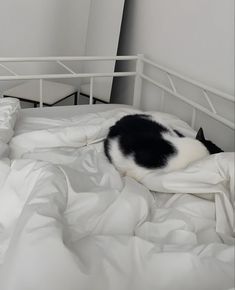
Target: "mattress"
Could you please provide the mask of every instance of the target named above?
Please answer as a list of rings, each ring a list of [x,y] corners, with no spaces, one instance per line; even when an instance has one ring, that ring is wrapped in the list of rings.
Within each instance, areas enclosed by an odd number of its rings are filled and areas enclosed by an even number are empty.
[[[141,182],[120,174],[106,158],[103,151],[103,141],[110,127],[124,115],[140,112],[130,107],[115,105],[96,105],[91,107],[75,108],[60,108],[62,115],[56,109],[52,115],[51,108],[40,110],[25,110],[21,112],[14,135],[9,144],[11,152],[9,158],[0,160],[0,219],[2,235],[0,237],[0,288],[6,290],[34,289],[55,290],[95,289],[110,290],[175,289],[186,290],[231,289],[234,284],[234,244],[233,221],[234,197],[234,153],[221,153],[199,161],[184,169],[166,174],[157,175],[152,172],[142,178]],[[154,112],[160,119],[186,135],[192,136],[196,133],[185,123],[176,117],[168,114]]]

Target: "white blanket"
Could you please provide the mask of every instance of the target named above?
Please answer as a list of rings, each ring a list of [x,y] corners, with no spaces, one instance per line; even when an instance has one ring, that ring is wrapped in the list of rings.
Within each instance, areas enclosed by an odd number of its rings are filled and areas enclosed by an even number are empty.
[[[18,99],[10,98],[0,98],[0,159],[6,157],[7,157],[9,152],[7,143],[9,142],[14,133],[14,128],[15,124],[20,108],[20,104]]]
[[[3,143],[8,143],[13,135],[15,123],[20,109],[20,104],[18,99],[12,98],[0,98],[0,141],[5,142]]]
[[[127,290],[158,289],[214,289],[228,289],[233,287],[234,279],[234,253],[232,227],[234,196],[234,154],[225,153],[210,157],[183,170],[162,176],[145,176],[142,181],[143,185],[128,177],[122,177],[106,159],[101,149],[103,145],[99,141],[103,139],[109,126],[128,111],[113,111],[74,120],[71,126],[66,120],[66,126],[60,125],[47,130],[38,130],[37,133],[28,131],[14,137],[11,143],[12,156],[32,159],[11,161],[7,159],[0,161],[0,289],[9,290],[42,289],[46,290],[109,289]],[[188,127],[176,118],[164,114],[160,117],[173,122],[177,128],[193,134]],[[187,193],[200,194],[212,194],[215,200],[208,200]],[[166,193],[152,194],[149,189]]]

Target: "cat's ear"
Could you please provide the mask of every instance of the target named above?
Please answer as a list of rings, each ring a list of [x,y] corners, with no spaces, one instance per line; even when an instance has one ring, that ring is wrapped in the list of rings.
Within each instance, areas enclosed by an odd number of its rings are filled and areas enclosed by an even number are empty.
[[[204,133],[202,128],[201,127],[197,133],[196,138],[196,139],[200,141],[205,141],[205,138]]]

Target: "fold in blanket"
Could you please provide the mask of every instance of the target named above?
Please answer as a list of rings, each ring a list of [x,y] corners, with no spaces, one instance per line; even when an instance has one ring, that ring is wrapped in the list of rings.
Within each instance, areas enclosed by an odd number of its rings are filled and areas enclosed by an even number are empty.
[[[215,210],[214,203],[189,195],[175,194],[163,208],[158,209],[150,192],[144,186],[129,178],[122,178],[101,154],[89,148],[69,167],[64,165],[56,166],[39,161],[21,160],[0,162],[1,172],[0,176],[1,186],[0,192],[1,216],[1,247],[0,287],[5,290],[42,289],[48,290],[81,289],[156,289],[224,289],[231,287],[233,282],[234,247],[222,243],[214,230],[215,224],[214,218]]]
[[[40,130],[25,132],[14,137],[10,144],[12,158],[30,158],[48,161],[58,164],[63,163],[68,164],[78,156],[86,146],[102,153],[102,142],[111,126],[124,115],[138,113],[139,111],[126,108],[97,113],[91,113],[81,117],[77,116],[66,120],[53,120],[41,119],[40,124],[44,127],[43,123],[48,124],[49,128]],[[222,235],[232,236],[233,230],[234,187],[234,153],[225,153],[211,156],[195,163],[185,169],[166,174],[157,174],[153,171],[139,179],[149,190],[162,192],[177,193],[189,193],[199,195],[204,198],[215,198],[217,209],[217,231]],[[175,116],[169,114],[157,112],[145,112],[154,116],[154,119],[162,122],[181,132],[186,136],[194,136],[195,132],[190,126]],[[29,118],[28,125],[34,122],[33,118]],[[226,179],[230,182],[229,188]],[[25,120],[26,125],[28,120]]]
[[[219,290],[232,288],[234,281],[234,252],[232,226],[234,199],[234,153],[222,153],[193,164],[187,168],[173,173],[157,176],[152,173],[143,177],[141,184],[130,178],[121,176],[105,157],[102,151],[102,140],[107,132],[109,126],[130,110],[114,110],[105,113],[93,114],[60,123],[53,127],[32,132],[24,132],[14,137],[11,143],[12,156],[31,159],[11,161],[7,159],[0,161],[0,289],[9,290],[41,289],[48,290],[106,289],[113,290],[171,289],[189,290],[208,289]],[[160,113],[159,117],[190,134],[195,134],[192,129],[173,116]],[[160,204],[159,200],[166,193],[176,193],[171,195]],[[150,190],[158,191],[163,193],[151,193]]]

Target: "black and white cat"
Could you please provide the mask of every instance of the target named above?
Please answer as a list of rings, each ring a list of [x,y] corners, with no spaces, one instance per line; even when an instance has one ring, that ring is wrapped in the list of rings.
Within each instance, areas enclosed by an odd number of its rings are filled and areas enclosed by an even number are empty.
[[[167,126],[155,121],[153,117],[149,115],[139,114],[134,115],[128,115],[117,121],[115,125],[110,128],[108,135],[104,142],[104,150],[107,157],[120,173],[130,176],[138,180],[142,178],[147,173],[158,170],[159,172],[164,173],[184,168],[192,162],[203,158],[211,154],[222,152],[222,150],[210,141],[205,139],[202,128],[197,133],[196,139],[184,136],[179,132]]]

